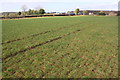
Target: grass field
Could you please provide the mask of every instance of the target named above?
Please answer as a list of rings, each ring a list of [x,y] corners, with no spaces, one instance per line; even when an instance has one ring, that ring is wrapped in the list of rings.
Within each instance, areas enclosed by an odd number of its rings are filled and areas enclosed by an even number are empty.
[[[3,35],[2,33],[3,39],[2,45],[3,47],[3,57],[2,55],[3,61],[3,77],[6,78],[16,78],[20,77],[25,78],[35,78],[33,77],[40,78],[114,78],[118,77],[118,53],[117,55],[118,49],[117,50],[118,44],[118,22],[117,17],[99,16],[82,16],[80,17],[58,17],[40,18],[12,20],[3,20]]]

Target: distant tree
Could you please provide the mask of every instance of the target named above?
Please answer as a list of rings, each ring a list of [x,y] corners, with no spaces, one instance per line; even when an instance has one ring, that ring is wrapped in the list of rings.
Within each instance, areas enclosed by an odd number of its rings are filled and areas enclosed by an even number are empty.
[[[32,14],[36,13],[35,12],[35,10],[32,10]]]
[[[102,11],[101,11],[97,14],[100,15],[107,15]]]
[[[23,11],[24,13],[27,9],[27,6],[25,5],[24,4],[21,8]]]
[[[36,8],[34,9],[39,11],[39,10],[43,8],[40,6],[36,6],[38,7],[34,7]]]
[[[6,15],[8,18],[9,14],[9,13],[7,13]]]
[[[88,13],[85,9],[85,11],[83,11],[83,15],[86,15]]]
[[[33,13],[34,11],[30,9],[28,11],[28,15],[34,14]]]
[[[27,11],[27,7],[28,6],[24,5],[20,8],[23,10],[22,15],[26,16],[25,15],[27,14],[26,9]]]
[[[34,10],[34,14],[38,14],[39,12],[36,10]]]
[[[45,10],[44,9],[40,9],[39,12],[39,14],[44,14],[45,12]]]
[[[75,11],[75,13],[77,16],[80,11],[80,9],[78,7]]]
[[[18,15],[21,15],[23,13],[19,12],[18,11]]]

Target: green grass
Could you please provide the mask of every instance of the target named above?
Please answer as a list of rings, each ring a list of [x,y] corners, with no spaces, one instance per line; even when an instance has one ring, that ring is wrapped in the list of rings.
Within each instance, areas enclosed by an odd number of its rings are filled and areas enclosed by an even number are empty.
[[[3,56],[3,77],[7,78],[11,77],[12,78],[16,78],[20,77],[25,78],[30,78],[34,77],[39,78],[45,77],[43,78],[114,78],[118,77],[118,53],[117,55],[118,49],[117,51],[118,43],[118,32],[117,17],[99,16],[84,16],[80,17],[60,17],[38,18],[29,19],[9,20],[3,20],[3,44]],[[36,35],[37,36],[31,36],[31,35],[43,32],[47,32],[45,31],[49,31],[48,33]],[[63,37],[61,38],[51,42],[49,41],[58,37]],[[11,41],[17,39],[22,39],[20,40],[8,43],[5,42]],[[40,46],[39,43],[40,44],[45,42],[48,41],[48,43]],[[22,51],[26,49],[28,49],[26,51],[22,52]],[[36,47],[32,48],[30,48],[34,46],[36,46]]]

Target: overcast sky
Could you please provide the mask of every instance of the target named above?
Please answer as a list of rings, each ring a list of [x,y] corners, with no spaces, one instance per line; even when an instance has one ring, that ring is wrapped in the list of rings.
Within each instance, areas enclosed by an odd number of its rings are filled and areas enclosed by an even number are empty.
[[[30,9],[35,9],[37,7],[41,7],[45,9],[47,11],[45,12],[50,12],[54,11],[59,12],[71,11],[77,9],[75,8],[80,8],[82,10],[86,9],[89,10],[87,9],[98,10],[118,10],[118,4],[119,0],[1,0],[0,3],[0,12],[13,11],[11,12],[18,11],[22,11],[21,8],[22,5],[26,5],[28,8],[28,9],[32,8]]]

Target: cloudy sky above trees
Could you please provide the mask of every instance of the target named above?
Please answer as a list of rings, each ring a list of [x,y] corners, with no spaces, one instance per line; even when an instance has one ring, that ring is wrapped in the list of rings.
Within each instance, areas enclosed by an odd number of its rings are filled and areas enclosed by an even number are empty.
[[[14,12],[15,11],[22,11],[21,8],[22,5],[26,5],[28,8],[29,9],[36,9],[38,7],[44,8],[47,12],[50,12],[55,11],[60,12],[71,11],[77,8],[80,8],[82,10],[86,9],[86,10],[90,9],[95,10],[118,10],[118,4],[119,0],[98,0],[100,1],[96,0],[1,0],[0,3],[0,12],[10,11]]]

